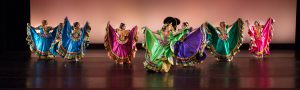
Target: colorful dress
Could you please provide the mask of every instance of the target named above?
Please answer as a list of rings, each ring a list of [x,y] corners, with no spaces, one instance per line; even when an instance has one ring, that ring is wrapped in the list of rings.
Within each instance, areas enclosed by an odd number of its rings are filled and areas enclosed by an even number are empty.
[[[75,59],[76,57],[81,59],[84,55],[86,49],[88,45],[89,39],[89,33],[91,29],[87,23],[86,23],[84,27],[77,30],[74,30],[71,25],[68,19],[65,19],[64,25],[61,34],[61,40],[57,41],[57,42],[52,44],[51,49],[50,51],[56,55],[57,54],[61,55],[65,59]]]
[[[51,33],[50,31],[51,27],[47,27],[45,30],[42,26],[39,26],[38,28],[40,31],[40,33],[37,33],[34,27],[33,27],[29,25],[27,27],[27,36],[26,40],[28,41],[28,44],[30,47],[31,52],[34,52],[36,55],[41,56],[45,56],[52,55],[52,54],[49,50],[51,46],[51,44],[54,40],[55,41],[56,34],[59,30],[59,26],[55,27]]]
[[[254,26],[249,27],[249,29],[248,33],[251,39],[250,41],[250,45],[249,49],[250,53],[252,53],[254,56],[259,57],[263,57],[265,55],[270,55],[269,46],[269,44],[271,41],[273,33],[272,34],[273,28],[272,29],[273,21],[275,21],[271,18],[270,17],[264,26],[263,24],[262,31],[254,30],[255,29]]]
[[[221,39],[219,36],[219,34],[222,34],[220,30],[215,28],[210,24],[208,23],[206,24],[206,28],[208,32],[208,47],[212,54],[219,60],[224,60],[231,61],[233,56],[238,52],[239,52],[239,48],[242,44],[243,38],[243,23],[242,19],[238,19],[232,26],[230,29],[228,25],[226,25],[226,27],[225,34],[227,35],[227,39]]]
[[[206,58],[206,54],[204,50],[205,50],[206,44],[206,34],[204,30],[203,30],[201,25],[196,31],[192,32],[181,38],[181,40],[175,43],[174,48],[174,52],[176,60],[176,64],[178,65],[187,66],[192,66],[197,63],[199,63]],[[192,28],[186,28],[184,29],[191,30],[192,30]]]
[[[171,65],[173,65],[174,51],[174,47],[171,45],[173,45],[183,37],[188,31],[188,29],[186,29],[174,36],[172,33],[172,30],[171,32],[168,39],[166,43],[165,43],[161,41],[166,41],[164,37],[163,31],[161,30],[158,31],[158,35],[160,35],[161,40],[160,40],[154,35],[150,29],[146,28],[145,31],[145,40],[143,44],[144,48],[146,49],[146,53],[145,58],[146,56],[146,60],[144,63],[144,67],[148,70],[150,70],[158,72],[168,72],[170,69]]]
[[[116,30],[112,28],[112,27],[109,23],[106,29],[105,42],[104,41],[105,48],[108,52],[108,56],[109,58],[118,62],[131,62],[131,61],[135,56],[136,50],[137,52],[136,45],[137,40],[138,42],[137,30],[137,26],[136,26],[131,30],[122,30],[122,31],[119,29]]]

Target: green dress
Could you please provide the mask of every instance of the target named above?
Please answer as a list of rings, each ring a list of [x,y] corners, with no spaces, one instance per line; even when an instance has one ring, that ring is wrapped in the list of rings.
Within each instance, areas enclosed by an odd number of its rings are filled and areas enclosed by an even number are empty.
[[[225,35],[226,33],[228,38],[224,40],[219,38],[219,33],[217,32],[222,32],[218,29],[214,28],[211,24],[207,23],[206,26],[208,38],[208,50],[210,50],[213,55],[220,60],[225,60],[230,61],[234,55],[238,52],[239,52],[239,48],[242,44],[243,38],[243,22],[240,18],[232,25],[231,30],[227,24],[226,27]]]
[[[146,28],[145,33],[145,40],[143,44],[143,46],[146,50],[146,54],[145,56],[146,60],[144,63],[144,67],[148,70],[150,70],[158,72],[168,72],[170,68],[173,63],[174,54],[173,53],[174,49],[173,48],[174,44],[182,38],[188,31],[188,29],[182,31],[175,35],[171,32],[168,39],[166,44],[162,44],[159,39],[155,36],[150,29]],[[164,36],[163,31],[159,29],[158,34],[162,40],[163,42]]]

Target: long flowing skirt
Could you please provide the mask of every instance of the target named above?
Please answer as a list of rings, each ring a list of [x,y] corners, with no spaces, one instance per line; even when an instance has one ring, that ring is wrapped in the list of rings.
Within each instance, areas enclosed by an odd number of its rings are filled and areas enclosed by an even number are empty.
[[[106,30],[105,40],[104,44],[106,49],[108,53],[108,56],[109,58],[118,62],[126,62],[128,63],[132,61],[132,60],[135,56],[136,51],[137,51],[136,47],[136,43],[138,39],[137,34],[137,27],[134,27],[129,33],[127,38],[126,36],[126,40],[122,41],[120,40],[120,36],[118,36],[116,32],[112,27],[112,26],[108,24],[107,29],[106,27],[107,32]]]
[[[192,32],[186,36],[187,37],[181,39],[180,41],[176,42],[175,46],[174,47],[174,52],[176,59],[176,63],[177,65],[188,66],[193,66],[195,64],[199,63],[205,59],[206,58],[206,54],[204,50],[205,50],[206,42],[206,37],[205,33],[202,28],[202,25],[201,27],[196,30],[197,31]]]
[[[251,39],[250,44],[249,50],[254,56],[259,57],[263,57],[265,55],[270,55],[269,44],[271,42],[272,34],[273,28],[272,30],[273,19],[271,18],[270,17],[264,26],[260,35],[261,36],[255,36],[258,34],[254,31],[254,27],[250,28],[248,33]]]
[[[238,19],[232,26],[230,30],[231,31],[226,31],[228,36],[229,37],[225,40],[218,37],[220,35],[216,32],[218,32],[218,29],[215,28],[211,25],[207,23],[206,26],[206,28],[208,32],[208,39],[209,43],[208,44],[208,48],[213,55],[220,60],[225,60],[229,61],[233,59],[232,58],[238,51],[239,53],[239,48],[242,44],[243,38],[243,24],[244,24],[242,20],[240,19]],[[226,26],[226,30],[229,30],[229,28],[230,27]]]
[[[58,30],[57,26],[52,33],[47,34],[43,34],[37,33],[33,27],[29,25],[28,24],[27,31],[27,36],[26,40],[28,41],[28,45],[30,46],[30,50],[36,54],[36,55],[41,56],[45,56],[52,55],[52,54],[49,50],[53,41],[54,41],[56,36],[56,33]]]
[[[144,63],[144,67],[148,70],[159,72],[168,72],[170,69],[171,65],[175,64],[174,63],[173,59],[174,57],[174,44],[178,41],[186,34],[188,30],[185,30],[178,34],[173,36],[172,34],[170,35],[168,43],[164,45],[160,43],[160,42],[157,37],[153,34],[151,30],[147,29],[145,31],[145,40],[143,44],[144,48],[146,49],[146,60]]]

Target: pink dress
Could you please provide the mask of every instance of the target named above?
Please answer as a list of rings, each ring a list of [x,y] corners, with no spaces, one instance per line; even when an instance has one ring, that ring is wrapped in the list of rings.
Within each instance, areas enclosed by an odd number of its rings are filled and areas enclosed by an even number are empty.
[[[259,33],[260,32],[253,29],[255,29],[254,26],[249,27],[249,31],[248,33],[250,37],[251,38],[249,51],[255,56],[258,57],[263,57],[265,55],[270,55],[269,44],[271,42],[272,36],[273,35],[272,32],[272,27],[274,20],[271,18],[269,18],[265,25],[263,27],[261,32]]]
[[[136,47],[136,43],[138,39],[137,34],[137,26],[136,26],[131,30],[128,33],[128,35],[124,36],[119,35],[115,29],[110,25],[108,24],[106,31],[105,40],[105,47],[108,53],[108,57],[113,60],[120,62],[130,62],[135,56],[136,51],[137,51]]]

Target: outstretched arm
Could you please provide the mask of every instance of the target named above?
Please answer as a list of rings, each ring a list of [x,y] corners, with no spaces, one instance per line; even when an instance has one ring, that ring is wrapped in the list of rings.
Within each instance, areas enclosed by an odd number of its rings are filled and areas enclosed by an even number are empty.
[[[209,42],[209,45],[217,45],[217,41],[220,39],[219,36],[217,28],[216,28],[207,22],[204,24],[204,29],[206,29],[207,33],[207,38]]]
[[[131,42],[133,39],[136,43],[137,41],[138,28],[139,27],[135,26],[130,30],[128,36],[130,40],[131,38]]]
[[[226,32],[229,33],[231,32],[229,31],[233,30],[228,28],[232,28],[232,26],[238,22],[239,23],[245,24],[244,23],[241,18],[238,18],[238,20],[232,24],[231,25],[227,25],[227,27],[225,28],[227,28]]]
[[[115,34],[117,31],[117,30],[113,28],[110,24],[110,21],[108,21],[107,25],[106,30],[109,30],[111,33],[113,31]]]
[[[90,24],[89,26],[89,22],[86,22],[86,23],[82,29],[81,42],[83,42],[87,36],[88,37],[90,36],[88,35],[91,29]]]
[[[39,26],[35,27],[34,27],[32,25],[33,29],[41,30],[39,28]]]
[[[38,33],[34,30],[37,29],[38,29],[38,27],[34,27],[30,25],[32,24],[28,23],[27,22],[27,27],[30,32],[36,34]]]
[[[227,25],[227,29],[228,28],[232,27],[234,23],[233,24]]]
[[[143,34],[145,34],[145,32],[147,29],[147,27],[145,26],[143,27],[142,28]]]
[[[39,29],[39,26],[35,27],[31,26],[31,23],[27,23],[27,26],[29,26],[33,29]]]
[[[71,33],[72,27],[67,17],[66,16],[64,23],[64,25],[62,29],[62,40],[65,41],[69,41],[67,40],[71,39]],[[64,42],[63,41],[63,43],[64,43]]]
[[[35,27],[31,26],[31,24],[29,22],[28,25],[29,25],[34,29],[37,30],[41,30],[39,28],[40,26]]]
[[[40,37],[33,27],[31,26],[30,25],[28,22],[27,27],[27,36],[26,40],[31,44],[35,44],[36,42]]]
[[[248,28],[250,29],[251,28],[248,20],[245,20],[246,23]]]
[[[150,30],[147,26],[143,26],[145,27],[142,27],[143,33],[145,33],[145,30]],[[158,34],[158,29],[157,31],[153,31],[151,30],[152,33],[157,34]]]
[[[110,22],[107,23],[106,31],[105,40],[106,42],[111,44],[112,46],[112,42],[115,41],[113,40],[117,38],[117,34],[115,29],[110,25]]]
[[[229,38],[228,36],[227,41],[231,44],[230,47],[231,50],[237,50],[240,46],[242,42],[243,38],[242,40],[243,36],[243,31],[244,21],[243,23],[242,19],[239,18],[233,25],[230,30],[228,34],[229,34]]]
[[[85,27],[86,31],[85,30],[86,36],[90,37],[89,36],[89,32],[91,31],[91,27],[89,22],[87,22]]]

